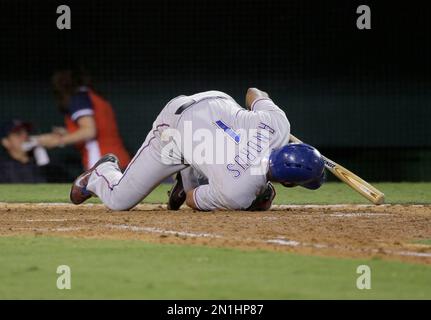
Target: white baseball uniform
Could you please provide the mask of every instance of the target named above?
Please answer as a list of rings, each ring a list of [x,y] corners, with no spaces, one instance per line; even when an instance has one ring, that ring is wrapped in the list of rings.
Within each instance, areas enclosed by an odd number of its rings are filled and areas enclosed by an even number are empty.
[[[104,163],[96,168],[90,177],[87,189],[97,195],[106,206],[114,210],[127,210],[136,205],[166,178],[181,170],[184,186],[186,191],[196,188],[194,192],[194,199],[198,208],[205,211],[219,209],[247,209],[260,193],[265,190],[267,182],[268,158],[270,151],[289,143],[290,125],[285,113],[268,98],[260,98],[253,102],[250,111],[243,109],[227,94],[217,91],[208,91],[189,96],[180,96],[170,101],[161,112],[154,123],[151,131],[123,174],[113,162]]]

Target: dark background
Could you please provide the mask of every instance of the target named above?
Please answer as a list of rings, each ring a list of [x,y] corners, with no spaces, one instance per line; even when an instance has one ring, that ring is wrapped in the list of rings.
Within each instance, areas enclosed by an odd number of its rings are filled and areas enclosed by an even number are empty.
[[[2,0],[0,4],[0,116],[4,119],[17,117],[35,121],[40,132],[50,130],[51,125],[62,125],[62,115],[57,112],[51,95],[50,76],[55,69],[74,64],[84,65],[91,71],[97,89],[113,104],[126,145],[132,154],[138,149],[158,112],[174,96],[213,89],[225,91],[242,103],[246,89],[252,85],[266,90],[286,112],[292,125],[292,133],[318,148],[329,157],[370,180],[414,181],[431,179],[431,129],[428,123],[431,116],[431,70],[429,60],[431,56],[429,12],[422,2],[412,1],[402,4],[391,1],[312,1],[308,0],[282,1],[178,1],[133,1],[129,0],[115,1],[16,1]],[[51,152],[54,161],[68,164],[71,177],[80,170],[79,155],[71,148]],[[56,7],[62,4],[70,5],[72,15],[72,30],[56,29]],[[371,7],[372,30],[356,29],[356,9],[362,3]]]

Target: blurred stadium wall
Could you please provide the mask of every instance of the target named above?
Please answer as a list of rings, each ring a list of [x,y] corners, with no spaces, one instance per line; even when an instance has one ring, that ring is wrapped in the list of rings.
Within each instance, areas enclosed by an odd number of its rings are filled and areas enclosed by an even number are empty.
[[[126,146],[132,154],[139,148],[159,111],[172,97],[212,89],[226,91],[243,104],[246,88],[255,86],[268,91],[276,102],[285,110],[292,125],[292,132],[338,162],[371,181],[431,181],[431,71],[429,59],[431,53],[427,30],[427,13],[412,2],[399,10],[387,1],[366,1],[372,12],[372,30],[360,31],[356,28],[356,8],[360,3],[344,1],[229,1],[168,1],[164,0],[138,1],[71,1],[72,30],[57,30],[56,23],[58,1],[16,1],[3,0],[0,5],[0,58],[0,116],[4,119],[16,117],[33,121],[40,132],[50,130],[51,125],[62,125],[62,117],[55,108],[50,86],[50,75],[55,69],[71,65],[85,65],[93,76],[96,88],[113,104]],[[51,152],[54,161],[65,164],[71,177],[81,170],[78,153],[70,148]],[[405,25],[401,22],[408,15],[416,16],[414,25]]]

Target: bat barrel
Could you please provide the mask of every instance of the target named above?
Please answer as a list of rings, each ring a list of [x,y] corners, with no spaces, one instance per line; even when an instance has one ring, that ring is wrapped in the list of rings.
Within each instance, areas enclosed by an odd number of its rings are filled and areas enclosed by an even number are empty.
[[[338,178],[370,201],[375,204],[383,204],[385,200],[385,195],[374,187],[350,171],[333,161],[326,157],[322,155],[326,168]],[[303,143],[302,141],[291,134],[290,136],[290,140],[295,143]]]

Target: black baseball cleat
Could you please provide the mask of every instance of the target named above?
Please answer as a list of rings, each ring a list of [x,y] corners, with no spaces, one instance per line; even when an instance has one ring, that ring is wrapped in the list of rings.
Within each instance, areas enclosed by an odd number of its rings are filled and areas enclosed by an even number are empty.
[[[89,179],[92,173],[97,167],[103,163],[107,162],[111,162],[119,164],[118,158],[114,154],[108,153],[98,160],[93,167],[86,171],[76,178],[71,188],[70,195],[70,199],[72,203],[77,205],[82,203],[94,195],[86,189]]]
[[[169,201],[168,199],[167,209],[170,210],[178,210],[185,201],[186,199],[186,193],[184,190],[181,175],[180,173],[177,173],[176,178],[176,180],[173,185],[170,191],[168,191]]]

